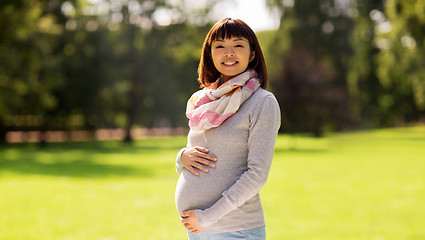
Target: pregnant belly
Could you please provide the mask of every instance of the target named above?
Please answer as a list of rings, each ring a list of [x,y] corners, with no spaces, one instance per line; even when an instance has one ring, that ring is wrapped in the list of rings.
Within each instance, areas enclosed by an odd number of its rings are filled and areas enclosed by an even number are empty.
[[[176,191],[175,196],[176,206],[179,213],[189,210],[200,209],[205,209],[210,207],[217,201],[221,198],[223,192],[229,188],[238,179],[225,179],[222,174],[218,174],[218,171],[211,171],[207,173],[200,172],[199,176],[194,175],[185,169],[181,174],[177,183]]]

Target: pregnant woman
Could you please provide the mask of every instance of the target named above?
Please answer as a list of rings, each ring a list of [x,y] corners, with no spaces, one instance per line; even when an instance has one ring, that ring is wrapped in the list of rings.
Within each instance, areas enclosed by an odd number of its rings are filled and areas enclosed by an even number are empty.
[[[202,89],[193,94],[188,102],[186,114],[189,119],[190,130],[186,147],[178,152],[176,162],[176,169],[179,175],[175,196],[176,206],[180,216],[180,220],[186,229],[189,239],[265,239],[265,221],[259,194],[260,189],[265,185],[272,162],[275,142],[280,124],[280,109],[274,95],[266,90],[268,80],[265,62],[257,37],[251,28],[239,19],[226,18],[217,22],[208,33],[204,42],[199,68],[199,79]]]

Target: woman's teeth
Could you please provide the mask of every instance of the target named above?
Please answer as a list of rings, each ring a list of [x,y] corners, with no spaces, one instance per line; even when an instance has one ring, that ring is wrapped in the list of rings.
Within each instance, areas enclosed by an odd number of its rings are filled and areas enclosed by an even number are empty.
[[[238,62],[224,62],[224,65],[228,65],[228,66],[236,64]]]

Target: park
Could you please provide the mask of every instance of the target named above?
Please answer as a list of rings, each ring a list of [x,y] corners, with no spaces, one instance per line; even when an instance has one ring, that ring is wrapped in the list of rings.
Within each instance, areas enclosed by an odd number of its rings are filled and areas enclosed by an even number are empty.
[[[198,73],[204,38],[218,18],[214,13],[233,10],[228,0],[66,0],[3,0],[0,7],[0,240],[170,240],[187,239],[186,231],[180,222],[174,198],[178,175],[175,168],[177,152],[187,144],[188,122],[185,112],[188,100],[201,87]],[[259,43],[266,69],[260,77],[268,76],[267,90],[273,94],[280,109],[281,125],[278,133],[271,170],[266,185],[261,190],[261,201],[265,215],[268,240],[420,240],[425,239],[425,81],[425,1],[417,0],[366,1],[356,0],[260,0],[264,11],[253,10],[248,20],[265,18],[276,22],[273,28],[254,31]],[[239,64],[234,60],[228,60],[226,65]]]
[[[178,220],[178,215],[174,205],[174,191],[178,176],[174,168],[176,152],[187,143],[185,137],[147,137],[135,141],[133,146],[126,146],[120,141],[50,143],[42,150],[34,143],[11,144],[0,149],[0,239],[118,239],[123,240],[140,239],[157,240],[186,239],[185,230]],[[321,138],[316,138],[303,135],[278,135],[273,163],[267,184],[260,193],[266,217],[268,239],[351,239],[355,240],[364,239],[423,239],[425,235],[423,226],[425,189],[425,126],[334,134]]]

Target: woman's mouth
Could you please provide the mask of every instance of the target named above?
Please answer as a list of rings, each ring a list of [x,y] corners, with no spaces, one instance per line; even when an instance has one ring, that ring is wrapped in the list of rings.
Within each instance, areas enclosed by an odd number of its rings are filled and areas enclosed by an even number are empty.
[[[230,62],[223,62],[223,64],[227,66],[230,66],[234,65],[238,63],[237,61],[234,61]]]

